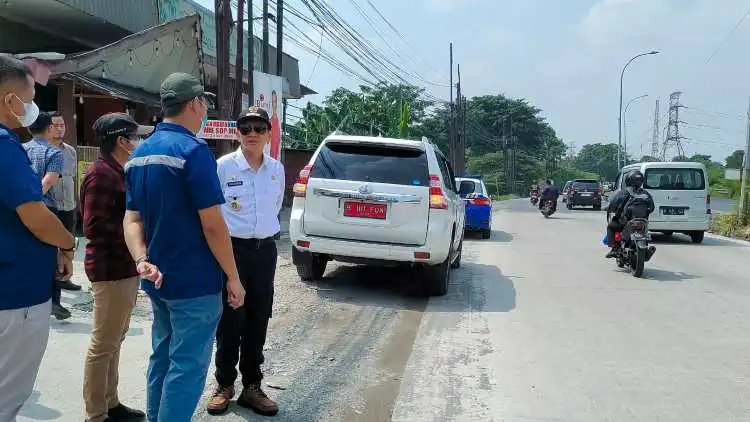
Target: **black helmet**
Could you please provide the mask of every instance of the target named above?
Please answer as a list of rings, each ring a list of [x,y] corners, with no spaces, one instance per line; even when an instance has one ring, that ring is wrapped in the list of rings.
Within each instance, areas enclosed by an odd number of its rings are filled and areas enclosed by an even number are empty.
[[[640,171],[636,170],[628,174],[628,175],[625,181],[626,186],[635,188],[643,186],[644,181],[644,176]]]

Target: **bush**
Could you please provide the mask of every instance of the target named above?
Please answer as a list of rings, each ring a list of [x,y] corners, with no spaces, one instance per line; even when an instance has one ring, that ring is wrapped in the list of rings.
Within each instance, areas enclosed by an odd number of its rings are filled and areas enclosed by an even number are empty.
[[[716,215],[713,220],[711,231],[712,232],[719,235],[747,240],[750,240],[750,226],[743,226],[739,224],[736,211],[731,213]]]

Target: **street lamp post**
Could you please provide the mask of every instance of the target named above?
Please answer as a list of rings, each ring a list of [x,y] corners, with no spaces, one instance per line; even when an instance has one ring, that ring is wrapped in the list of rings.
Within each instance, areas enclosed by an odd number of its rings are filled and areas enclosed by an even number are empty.
[[[617,156],[618,172],[622,165],[621,157],[622,153],[622,126],[623,104],[623,82],[624,74],[629,65],[636,59],[643,56],[659,54],[659,52],[654,50],[649,52],[639,54],[633,57],[626,63],[621,72],[620,83],[619,102],[618,125],[618,152]]]
[[[626,132],[627,120],[627,113],[630,106],[634,101],[647,97],[648,97],[648,94],[644,94],[637,97],[631,99],[626,105],[623,112],[623,120],[622,124],[623,130],[623,152],[622,154],[623,164],[626,165],[628,164],[627,143],[627,136]]]

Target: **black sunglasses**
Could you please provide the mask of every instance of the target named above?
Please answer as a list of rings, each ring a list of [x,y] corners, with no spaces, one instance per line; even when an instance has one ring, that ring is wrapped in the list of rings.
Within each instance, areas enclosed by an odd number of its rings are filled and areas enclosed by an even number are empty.
[[[244,135],[248,135],[249,134],[253,131],[259,134],[265,134],[268,130],[268,126],[266,125],[242,125],[237,127],[240,134]]]

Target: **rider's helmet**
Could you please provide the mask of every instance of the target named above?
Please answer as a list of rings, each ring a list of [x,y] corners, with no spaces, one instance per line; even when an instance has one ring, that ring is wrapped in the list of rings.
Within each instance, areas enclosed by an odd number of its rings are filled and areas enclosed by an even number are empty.
[[[642,186],[644,182],[644,175],[639,171],[637,170],[630,173],[626,178],[625,183],[627,187],[637,188]]]

